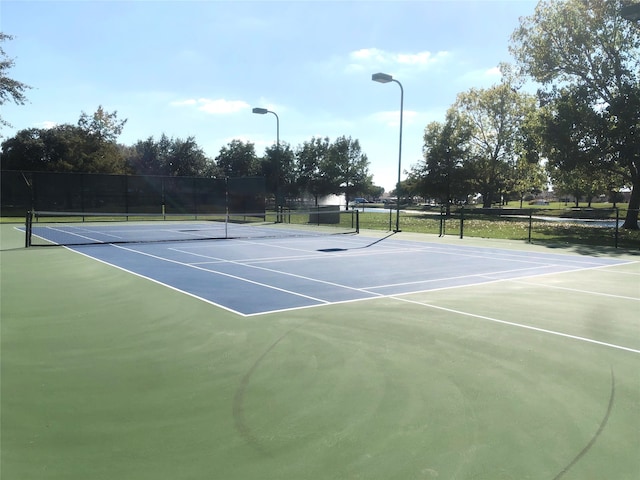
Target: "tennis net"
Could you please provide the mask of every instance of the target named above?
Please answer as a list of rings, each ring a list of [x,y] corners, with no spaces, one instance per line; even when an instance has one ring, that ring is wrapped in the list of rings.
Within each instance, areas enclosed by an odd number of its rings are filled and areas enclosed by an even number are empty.
[[[244,238],[267,238],[359,233],[359,221],[358,212],[354,210],[345,211],[316,209],[304,211],[289,211],[231,214],[148,214],[92,213],[34,211],[27,213],[25,227],[25,246],[70,245],[165,242]]]

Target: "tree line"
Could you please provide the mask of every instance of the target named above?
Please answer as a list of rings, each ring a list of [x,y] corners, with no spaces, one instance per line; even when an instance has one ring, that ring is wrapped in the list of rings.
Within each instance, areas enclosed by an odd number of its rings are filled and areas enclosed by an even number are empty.
[[[49,128],[33,128],[21,130],[13,137],[3,141],[0,156],[0,169],[8,170],[180,176],[200,176],[217,178],[253,176],[265,176],[268,191],[286,198],[298,198],[304,195],[312,195],[317,201],[320,196],[344,194],[347,202],[356,196],[379,196],[384,192],[384,188],[374,186],[369,171],[369,161],[362,151],[358,140],[343,135],[332,141],[328,138],[313,138],[294,148],[285,143],[268,147],[262,156],[257,155],[254,143],[234,140],[222,147],[215,158],[208,158],[193,136],[185,139],[169,137],[164,133],[158,138],[150,137],[128,146],[117,143],[117,139],[126,124],[126,120],[120,120],[115,112],[108,112],[100,106],[92,115],[82,112],[76,125],[64,124]]]

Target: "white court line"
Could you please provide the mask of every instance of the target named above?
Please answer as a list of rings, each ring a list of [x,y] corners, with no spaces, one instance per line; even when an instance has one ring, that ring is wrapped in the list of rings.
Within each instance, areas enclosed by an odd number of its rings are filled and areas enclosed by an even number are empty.
[[[43,228],[54,231],[59,232],[66,235],[70,235],[94,242],[101,243],[105,242],[103,240],[99,240],[76,232],[62,229],[58,227],[44,226],[37,226],[37,228]],[[92,233],[94,234],[99,232],[77,227],[72,227],[77,230]],[[55,240],[44,238],[44,239],[53,243],[56,243]],[[116,238],[122,238],[112,235],[106,235]],[[43,238],[39,235],[35,235]]]
[[[224,263],[237,265],[248,268],[265,271],[281,275],[288,276],[316,283],[319,283],[355,291],[362,292],[372,295],[375,297],[381,295],[375,292],[370,292],[365,289],[352,287],[346,285],[314,278],[301,275],[254,265],[243,263],[239,261],[229,260],[213,257],[208,257],[217,260],[217,264]],[[178,250],[180,249],[172,249],[174,250],[183,253],[189,254],[189,252]],[[333,302],[326,301],[326,303],[331,303]],[[194,268],[200,268],[199,266]]]
[[[546,288],[553,289],[563,290],[590,295],[597,296],[601,296],[620,299],[636,301],[640,301],[640,297],[629,297],[620,295],[610,294],[594,291],[585,290],[573,288],[550,285],[542,283],[535,283],[514,279],[514,282],[526,285]]]
[[[511,280],[511,278],[501,279],[494,279],[492,276],[506,273],[523,272],[530,270],[537,270],[543,268],[555,267],[557,265],[538,265],[540,266],[506,270],[463,275],[453,277],[435,278],[436,279],[422,280],[382,285],[363,287],[365,289],[376,289],[394,287],[409,285],[416,285],[420,284],[453,280],[473,278],[479,277],[486,278],[497,281],[507,280]],[[529,275],[529,277],[552,274],[556,272],[542,272],[544,273],[533,275]],[[472,284],[470,285],[462,285],[465,286],[478,285],[476,284]],[[458,286],[457,284],[454,288]]]
[[[253,263],[267,263],[291,261],[297,261],[310,259],[334,257],[339,257],[343,255],[348,251],[350,257],[358,256],[379,255],[419,252],[429,250],[422,248],[405,248],[387,247],[382,251],[366,251],[354,252],[354,250],[363,249],[367,246],[361,246],[346,248],[342,251],[330,252],[290,247],[268,243],[254,241],[238,240],[238,243],[261,246],[265,247],[304,252],[304,255],[286,256],[263,258],[265,257],[235,259],[236,262]],[[209,249],[210,246],[203,245],[201,246],[194,246],[187,249],[183,247],[179,249],[175,248],[170,248],[170,250],[180,251],[182,253],[197,256],[204,258],[218,259],[218,257],[212,257],[208,255],[195,253],[189,250],[205,249]],[[208,262],[199,262],[196,264],[204,264]]]
[[[334,258],[343,258],[347,252],[343,251],[327,252],[322,252],[306,250],[307,255],[294,255],[264,258],[265,257],[247,258],[242,258],[234,260],[221,259],[220,257],[215,257],[208,255],[195,253],[188,250],[175,248],[170,248],[170,250],[207,259],[211,259],[213,261],[191,262],[195,265],[203,265],[209,263],[213,264],[228,261],[233,261],[248,265],[251,264],[280,263],[301,261],[306,260]],[[359,252],[355,253],[350,251],[348,253],[349,258],[363,256],[367,256],[403,253],[413,253],[421,250],[409,249],[411,250],[398,250],[378,252]]]
[[[562,262],[562,267],[569,268],[581,267],[586,268],[600,267],[604,265],[594,260],[590,261],[586,259],[563,254],[554,254],[550,257],[543,254],[533,255],[525,253],[518,254],[507,251],[496,251],[484,247],[460,246],[445,247],[435,244],[426,244],[404,241],[391,240],[394,242],[402,242],[395,245],[385,244],[380,246],[384,250],[364,251],[366,245],[361,245],[346,238],[340,240],[346,243],[359,245],[346,249],[351,257],[409,253],[416,252],[439,253],[457,257],[468,257],[473,258],[507,260],[514,262],[532,264],[544,266],[554,265],[560,258]],[[240,243],[304,252],[308,255],[261,258],[253,258],[235,259],[236,262],[266,263],[290,261],[296,261],[311,258],[338,256],[346,252],[323,252],[319,255],[316,250],[311,250],[250,240],[239,240]],[[190,252],[183,248],[181,253],[200,255]],[[198,262],[199,265],[207,262]],[[205,254],[200,256],[208,258]],[[473,252],[468,249],[475,249]],[[354,250],[363,250],[358,252]]]
[[[498,319],[490,317],[434,305],[432,304],[401,298],[398,296],[390,296],[396,300],[418,305],[443,311],[469,317],[476,318],[515,327],[538,332],[562,337],[616,349],[630,352],[640,354],[640,350],[604,342],[551,330],[541,328],[517,323]]]
[[[264,287],[270,289],[290,294],[296,296],[305,298],[322,303],[327,304],[331,303],[331,302],[300,293],[280,288],[272,285],[266,284],[230,274],[209,269],[170,259],[129,248],[119,245],[112,244],[112,246],[121,249],[167,262],[177,264],[189,268],[191,268],[231,278],[248,283]]]

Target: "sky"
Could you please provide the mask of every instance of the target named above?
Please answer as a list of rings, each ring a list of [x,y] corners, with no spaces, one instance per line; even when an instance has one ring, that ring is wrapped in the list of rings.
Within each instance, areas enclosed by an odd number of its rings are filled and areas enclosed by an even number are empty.
[[[500,82],[498,64],[513,61],[508,51],[510,37],[522,17],[532,15],[537,2],[525,0],[457,0],[367,1],[309,0],[287,1],[204,0],[196,1],[3,1],[0,5],[0,30],[15,38],[2,44],[6,54],[16,62],[8,76],[33,87],[26,92],[28,103],[21,106],[8,102],[3,106],[2,117],[12,125],[0,132],[3,140],[26,128],[47,128],[57,124],[76,124],[82,113],[92,114],[100,106],[127,122],[118,142],[129,146],[150,137],[193,138],[209,158],[216,158],[221,148],[235,139],[254,143],[257,155],[276,142],[278,118],[280,143],[289,143],[293,149],[314,137],[356,138],[369,161],[374,184],[392,191],[398,178],[401,89],[397,83],[380,84],[371,80],[372,73],[382,72],[392,75],[403,88],[402,175],[421,160],[424,128],[432,121],[442,122],[458,94],[473,88],[487,88]],[[266,108],[278,115],[253,115],[253,107]]]

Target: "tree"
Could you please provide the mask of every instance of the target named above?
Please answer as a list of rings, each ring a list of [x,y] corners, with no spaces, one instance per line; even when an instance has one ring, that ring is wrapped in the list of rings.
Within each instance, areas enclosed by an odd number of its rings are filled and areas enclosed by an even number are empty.
[[[2,151],[0,154],[0,164],[1,170],[43,171],[49,169],[49,159],[47,159],[45,141],[42,137],[42,129],[27,129],[21,130],[13,137],[2,142]]]
[[[425,127],[423,153],[425,162],[415,167],[411,177],[415,178],[414,189],[426,198],[437,199],[439,203],[446,206],[448,215],[451,203],[457,200],[466,199],[470,192],[470,180],[467,167],[469,158],[469,145],[472,135],[472,127],[455,108],[451,108],[447,111],[445,123],[433,122]]]
[[[272,145],[265,150],[265,154],[260,161],[260,170],[256,173],[266,178],[265,179],[267,191],[274,192],[276,196],[280,195],[280,205],[284,204],[284,198],[293,196],[297,193],[295,170],[295,154],[289,145],[281,142],[279,145]]]
[[[539,148],[547,160],[547,170],[556,190],[575,195],[576,205],[583,196],[589,201],[596,193],[605,193],[610,187],[609,179],[619,179],[619,167],[605,147],[608,124],[601,111],[594,110],[590,103],[588,90],[584,87],[566,87],[541,96],[543,105],[537,113],[537,127]]]
[[[543,191],[547,180],[544,169],[538,162],[531,162],[524,156],[520,156],[516,162],[511,180],[512,184],[511,190],[517,195],[520,203],[520,208],[522,208],[525,195],[530,194],[537,194]]]
[[[511,178],[511,190],[516,195],[520,202],[520,208],[522,208],[525,195],[530,194],[537,194],[546,189],[549,178],[542,163],[543,156],[541,148],[541,139],[540,135],[541,117],[539,108],[532,108],[525,117],[520,126],[519,133],[516,144],[517,160]]]
[[[185,140],[170,138],[164,133],[157,142],[152,136],[143,141],[138,141],[130,151],[127,162],[133,172],[137,174],[146,175],[187,176],[216,176],[217,170],[214,164],[197,144],[194,137],[189,137]]]
[[[118,137],[122,132],[127,120],[118,120],[117,115],[117,111],[110,113],[104,110],[101,104],[91,117],[83,111],[78,121],[78,126],[89,134],[95,136],[102,141],[111,143],[115,143]]]
[[[144,140],[140,140],[129,149],[126,155],[128,165],[132,172],[139,175],[160,175],[162,172],[162,164],[161,155],[158,143],[157,143],[152,136]]]
[[[595,110],[604,108],[603,116],[608,122],[607,134],[602,140],[603,146],[609,150],[604,158],[610,159],[626,169],[628,179],[632,189],[628,212],[623,227],[629,229],[638,229],[638,210],[640,206],[640,139],[638,133],[640,122],[640,30],[619,15],[620,8],[630,2],[620,0],[567,0],[562,2],[541,0],[532,16],[522,18],[511,38],[510,52],[514,55],[523,75],[531,77],[547,88],[555,84],[584,88],[587,93],[591,108]]]
[[[530,95],[519,93],[506,77],[504,82],[488,89],[475,89],[459,94],[454,107],[470,126],[471,130],[468,154],[470,166],[474,172],[475,190],[483,195],[483,207],[488,208],[508,187],[508,178],[517,159],[516,146],[520,128],[529,111],[534,108],[534,98]]]
[[[13,137],[2,142],[1,168],[6,169],[61,172],[102,173],[122,174],[126,172],[126,164],[120,148],[114,143],[100,141],[97,137],[89,134],[81,128],[73,125],[63,124],[50,129],[33,129],[21,130]]]
[[[216,159],[216,163],[222,174],[227,177],[234,177],[253,176],[258,174],[260,170],[258,159],[255,152],[255,147],[253,143],[249,142],[244,142],[240,140],[233,140],[226,145],[222,147]]]
[[[190,136],[185,140],[178,138],[171,140],[171,144],[163,163],[163,170],[165,175],[174,176],[206,176],[210,171],[209,165],[210,161],[206,156],[201,148],[197,144],[194,137]]]
[[[298,188],[301,193],[308,193],[314,196],[314,198],[317,206],[319,197],[331,193],[332,188],[328,177],[321,167],[329,162],[329,153],[331,146],[330,141],[328,137],[320,138],[313,137],[310,141],[306,141],[296,149],[296,170],[297,184]]]
[[[358,139],[354,140],[350,137],[341,136],[330,146],[328,154],[319,166],[326,178],[329,193],[338,194],[344,194],[347,207],[351,198],[356,195],[368,191],[372,183],[372,178],[368,171],[368,167],[369,163],[366,155],[362,153]]]
[[[380,186],[372,185],[366,193],[371,197],[374,199],[378,199],[383,195],[385,191],[384,187]]]
[[[6,55],[4,49],[0,45],[0,106],[5,104],[9,100],[19,105],[24,105],[27,100],[24,92],[32,87],[13,79],[8,76],[8,72],[15,64],[14,60]],[[13,36],[0,32],[0,43],[8,40],[12,40]],[[10,126],[10,123],[5,120],[0,115],[0,126]]]

